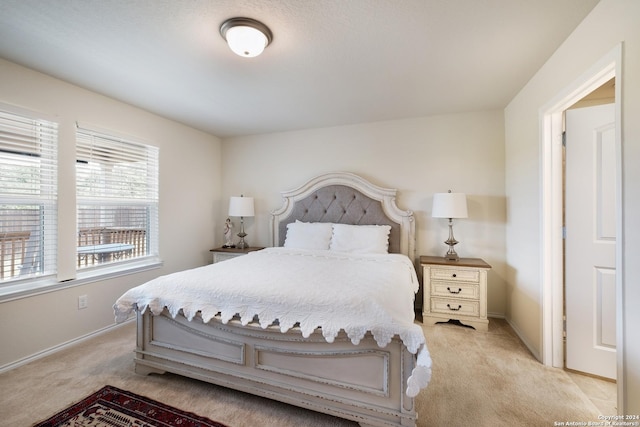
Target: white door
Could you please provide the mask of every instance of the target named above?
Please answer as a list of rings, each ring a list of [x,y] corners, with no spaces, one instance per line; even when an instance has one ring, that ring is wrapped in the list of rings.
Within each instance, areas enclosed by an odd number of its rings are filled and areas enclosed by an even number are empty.
[[[615,287],[616,209],[616,197],[615,104],[596,106],[566,111],[566,158],[565,219],[566,233],[565,250],[566,368],[608,378],[616,379],[616,291]]]

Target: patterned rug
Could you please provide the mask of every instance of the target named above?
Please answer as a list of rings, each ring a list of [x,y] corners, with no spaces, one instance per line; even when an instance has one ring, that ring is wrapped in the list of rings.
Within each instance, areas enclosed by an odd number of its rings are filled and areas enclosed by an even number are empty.
[[[191,413],[182,411],[139,395],[110,386],[106,386],[97,392],[33,427],[82,427],[86,426],[97,427],[225,427],[225,425]]]

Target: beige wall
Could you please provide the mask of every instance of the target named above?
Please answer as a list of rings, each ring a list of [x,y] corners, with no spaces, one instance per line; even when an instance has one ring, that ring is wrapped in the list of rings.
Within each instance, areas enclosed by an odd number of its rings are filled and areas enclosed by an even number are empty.
[[[507,315],[536,352],[542,353],[540,253],[540,184],[541,180],[539,110],[567,88],[617,45],[623,41],[622,79],[616,78],[616,83],[622,85],[623,205],[623,270],[618,273],[622,275],[624,296],[624,349],[625,371],[622,379],[625,390],[625,413],[640,414],[640,343],[637,330],[640,323],[640,287],[637,279],[640,275],[638,256],[640,249],[640,194],[637,184],[640,180],[640,116],[640,27],[640,3],[636,0],[602,0],[518,95],[514,98],[505,111],[507,223],[506,229],[508,277]]]
[[[0,102],[43,113],[59,122],[60,143],[59,202],[75,204],[73,185],[75,169],[74,132],[76,121],[89,124],[139,138],[160,148],[160,254],[165,266],[154,270],[86,284],[30,297],[0,302],[0,368],[112,325],[114,321],[112,305],[125,290],[158,275],[205,264],[211,259],[209,250],[221,234],[216,225],[220,223],[221,155],[220,140],[215,137],[122,103],[0,59]],[[60,228],[73,246],[75,240],[75,221],[72,215],[59,218]],[[78,295],[88,295],[89,305],[87,309],[77,310]]]
[[[462,114],[437,116],[233,138],[223,140],[222,153],[224,167],[223,198],[242,194],[255,197],[256,217],[245,220],[245,227],[250,245],[271,245],[269,230],[270,212],[280,207],[282,202],[280,191],[292,189],[321,173],[337,171],[353,172],[366,178],[378,185],[398,189],[397,202],[400,208],[413,210],[416,217],[417,254],[445,255],[446,247],[442,242],[449,236],[446,220],[430,218],[433,193],[450,190],[468,193],[469,219],[455,221],[455,238],[461,242],[455,248],[461,257],[482,257],[494,267],[489,276],[488,311],[495,315],[504,315],[506,299],[504,245],[505,208],[504,187],[504,124],[502,110]],[[220,215],[226,215],[226,205]]]

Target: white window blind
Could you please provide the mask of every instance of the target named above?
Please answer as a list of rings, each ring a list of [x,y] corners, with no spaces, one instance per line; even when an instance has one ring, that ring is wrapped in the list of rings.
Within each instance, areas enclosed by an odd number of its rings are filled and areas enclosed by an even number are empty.
[[[21,113],[17,114],[0,110],[0,284],[31,277],[56,274],[57,235],[57,124]]]
[[[78,269],[158,254],[158,173],[159,149],[155,147],[95,130],[78,127],[76,134],[76,181],[77,203],[78,245]]]

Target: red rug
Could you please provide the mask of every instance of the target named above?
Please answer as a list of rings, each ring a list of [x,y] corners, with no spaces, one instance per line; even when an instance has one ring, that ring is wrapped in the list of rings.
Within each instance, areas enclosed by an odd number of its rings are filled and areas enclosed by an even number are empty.
[[[85,426],[100,427],[225,427],[225,425],[194,414],[176,409],[164,404],[130,392],[122,390],[112,386],[107,386],[88,397],[33,427],[81,427]]]

